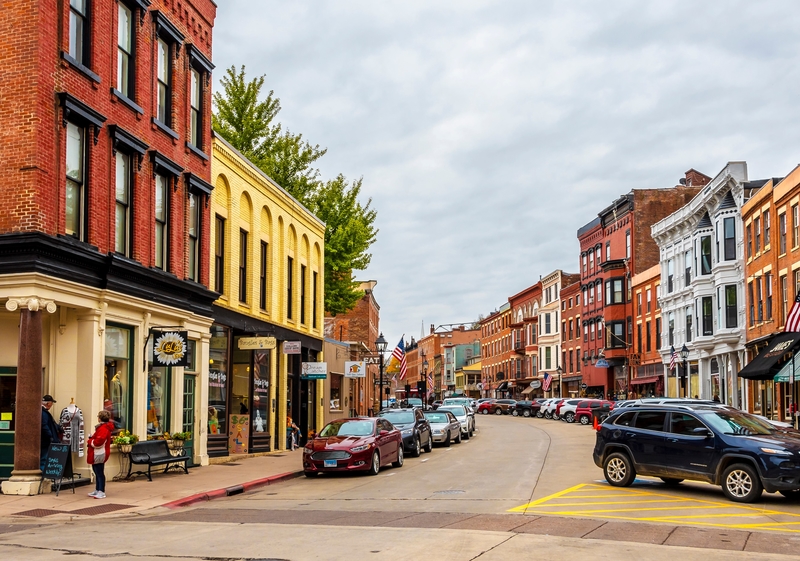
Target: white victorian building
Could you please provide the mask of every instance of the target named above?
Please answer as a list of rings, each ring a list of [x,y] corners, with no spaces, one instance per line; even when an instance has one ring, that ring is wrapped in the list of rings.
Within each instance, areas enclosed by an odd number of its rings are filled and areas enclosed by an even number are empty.
[[[664,367],[666,395],[676,397],[698,397],[709,400],[718,395],[722,402],[738,407],[743,399],[737,375],[744,361],[745,320],[743,233],[741,209],[750,191],[746,189],[747,167],[746,162],[730,162],[688,204],[652,226],[651,233],[660,250],[661,282],[659,300],[663,325],[661,331],[660,351]],[[669,369],[672,352],[677,353],[674,370]],[[680,354],[685,345],[689,353],[685,360]]]

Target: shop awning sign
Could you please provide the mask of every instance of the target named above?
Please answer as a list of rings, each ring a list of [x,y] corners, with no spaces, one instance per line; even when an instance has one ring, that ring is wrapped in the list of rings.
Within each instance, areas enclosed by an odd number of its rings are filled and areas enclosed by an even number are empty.
[[[239,350],[271,350],[276,348],[276,337],[242,337],[238,339],[238,346]]]
[[[282,346],[283,348],[283,354],[301,354],[301,341],[284,341]]]
[[[311,380],[322,379],[327,379],[327,362],[301,362],[301,379]]]
[[[188,332],[184,331],[153,331],[151,335],[152,343],[152,348],[153,366],[162,367],[183,367],[187,366],[189,361],[188,350]]]
[[[366,366],[364,361],[345,361],[345,378],[366,378]]]

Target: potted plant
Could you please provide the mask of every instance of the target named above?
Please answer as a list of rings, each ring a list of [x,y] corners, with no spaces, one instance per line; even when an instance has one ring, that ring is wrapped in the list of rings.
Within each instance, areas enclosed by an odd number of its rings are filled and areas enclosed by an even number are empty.
[[[116,445],[121,453],[127,454],[131,452],[133,444],[136,444],[139,440],[138,435],[132,433],[126,429],[123,429],[112,438],[112,444]]]

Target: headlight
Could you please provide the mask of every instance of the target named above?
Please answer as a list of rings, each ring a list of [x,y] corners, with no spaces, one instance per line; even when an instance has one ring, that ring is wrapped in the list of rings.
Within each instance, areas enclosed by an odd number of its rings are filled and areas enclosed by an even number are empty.
[[[402,431],[402,435],[404,436],[408,436],[412,434],[413,433],[413,429],[406,429]]]
[[[313,450],[310,448],[304,448],[304,453],[305,455],[309,455],[313,454]]]
[[[435,431],[434,429],[434,434],[437,434],[438,435],[443,433],[443,431],[441,430],[436,429]]]
[[[372,446],[368,444],[367,445],[363,445],[355,447],[350,449],[351,452],[359,452],[364,451],[370,448]]]
[[[792,452],[787,450],[771,448],[763,447],[759,449],[764,453],[785,456],[791,456]]]

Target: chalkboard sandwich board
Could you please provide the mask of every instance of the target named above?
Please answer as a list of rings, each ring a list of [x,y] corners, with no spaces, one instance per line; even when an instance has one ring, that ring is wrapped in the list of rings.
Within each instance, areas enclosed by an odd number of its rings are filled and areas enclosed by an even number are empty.
[[[72,480],[72,487],[73,493],[75,493],[74,476],[72,465],[70,446],[69,444],[55,443],[50,443],[43,474],[43,478],[53,480],[56,490],[56,496],[58,496],[64,478],[68,478]]]

